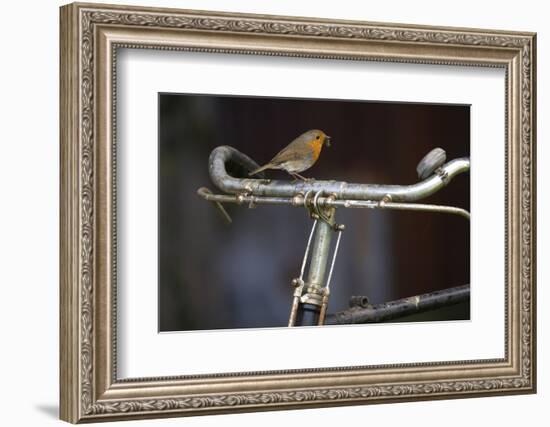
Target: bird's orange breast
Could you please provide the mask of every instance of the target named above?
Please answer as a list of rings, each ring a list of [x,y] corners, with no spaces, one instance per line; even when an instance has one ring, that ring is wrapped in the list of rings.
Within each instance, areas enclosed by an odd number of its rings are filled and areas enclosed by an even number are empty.
[[[310,146],[314,161],[315,159],[315,162],[318,158],[320,154],[322,146],[322,144],[320,141],[320,140],[315,139],[307,144]]]

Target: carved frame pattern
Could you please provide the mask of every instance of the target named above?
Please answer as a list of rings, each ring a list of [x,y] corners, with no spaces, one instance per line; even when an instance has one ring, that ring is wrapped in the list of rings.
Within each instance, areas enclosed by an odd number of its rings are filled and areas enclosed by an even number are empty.
[[[62,243],[61,266],[61,418],[71,422],[223,412],[365,403],[385,400],[398,401],[403,400],[485,395],[499,393],[523,393],[535,391],[535,116],[535,34],[347,22],[334,22],[311,19],[79,4],[71,4],[61,9],[61,42],[62,64],[61,86],[62,166],[61,235]],[[117,351],[99,346],[96,331],[100,315],[95,294],[101,285],[96,276],[98,243],[98,168],[97,164],[98,54],[97,42],[101,29],[113,27],[131,30],[195,32],[284,37],[305,40],[385,42],[436,50],[443,47],[443,54],[408,56],[399,53],[359,55],[316,52],[232,47],[179,47],[172,44],[128,42],[117,45],[161,49],[182,49],[218,52],[371,60],[385,60],[418,63],[460,64],[506,67],[508,80],[517,94],[513,106],[507,101],[508,123],[516,115],[519,122],[507,130],[512,156],[519,168],[509,181],[517,190],[510,201],[519,205],[519,211],[508,218],[518,231],[517,235],[506,232],[507,241],[520,247],[508,261],[519,269],[520,289],[508,288],[508,297],[518,295],[517,304],[508,303],[507,320],[518,334],[517,352],[509,351],[511,336],[506,330],[506,358],[500,361],[470,361],[488,365],[487,369],[509,366],[515,367],[505,375],[478,375],[473,372],[450,380],[400,381],[399,370],[421,365],[394,366],[390,384],[384,383],[322,386],[304,381],[302,387],[248,392],[219,392],[213,379],[211,394],[183,394],[178,397],[148,396],[146,390],[140,397],[109,396],[109,389],[125,386],[116,377],[116,361],[112,360],[105,386],[100,390],[97,371],[102,369],[100,352],[113,359]],[[463,56],[471,47],[509,55],[506,59]],[[457,366],[467,370],[469,363],[424,364],[421,369],[448,366],[450,378]],[[183,383],[185,379],[162,379],[157,382],[170,386],[171,381]],[[117,125],[113,107],[111,115],[111,127]],[[113,42],[112,58],[115,63],[117,43]],[[117,76],[113,74],[109,90],[113,89]],[[446,46],[456,48],[454,54],[444,50]],[[293,371],[278,374],[293,376]],[[301,373],[325,371],[312,369]],[[270,373],[252,373],[255,377]],[[220,374],[221,378],[238,376]],[[156,379],[142,379],[150,384]],[[333,374],[344,370],[335,367]],[[506,171],[514,171],[511,163]]]

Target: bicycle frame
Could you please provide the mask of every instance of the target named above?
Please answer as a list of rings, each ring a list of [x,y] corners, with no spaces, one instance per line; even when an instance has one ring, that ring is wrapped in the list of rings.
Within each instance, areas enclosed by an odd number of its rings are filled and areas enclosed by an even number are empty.
[[[443,188],[457,175],[469,171],[470,161],[466,157],[455,159],[445,163],[445,152],[439,148],[433,150],[424,157],[417,168],[420,176],[426,176],[423,180],[411,185],[388,185],[349,183],[341,181],[312,180],[292,182],[288,181],[267,179],[261,174],[256,178],[246,178],[249,172],[259,167],[252,159],[232,147],[220,146],[213,150],[209,159],[209,174],[217,188],[227,194],[214,194],[204,187],[198,189],[199,196],[216,204],[229,222],[232,221],[221,203],[233,203],[247,206],[251,208],[259,204],[287,205],[293,207],[302,207],[308,210],[314,221],[303,260],[300,277],[292,280],[294,291],[288,326],[305,325],[324,325],[330,290],[330,280],[338,249],[338,245],[344,226],[335,222],[337,208],[389,209],[433,212],[459,215],[469,220],[470,216],[469,212],[458,207],[413,203],[429,196]],[[329,261],[329,255],[333,231],[338,233],[338,238],[326,283],[323,286]],[[303,279],[306,263],[311,252],[307,280]],[[232,171],[237,176],[229,175],[228,169]],[[444,292],[439,299],[446,298]],[[466,292],[461,292],[463,298]]]

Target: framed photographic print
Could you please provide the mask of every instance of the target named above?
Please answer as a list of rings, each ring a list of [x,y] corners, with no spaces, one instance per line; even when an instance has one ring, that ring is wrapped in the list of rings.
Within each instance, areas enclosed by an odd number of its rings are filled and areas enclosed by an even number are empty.
[[[531,393],[536,391],[535,252],[535,34],[512,32],[87,4],[73,4],[61,7],[61,418],[70,422],[98,421],[508,394]]]

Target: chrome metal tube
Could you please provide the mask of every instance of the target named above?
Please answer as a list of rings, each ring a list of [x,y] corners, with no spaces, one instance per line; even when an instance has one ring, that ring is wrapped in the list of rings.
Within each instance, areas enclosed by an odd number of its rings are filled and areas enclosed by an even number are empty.
[[[306,286],[312,286],[321,287],[323,286],[332,237],[333,229],[331,225],[324,221],[319,221],[315,234],[311,258],[308,271],[308,276],[306,282]],[[334,208],[330,208],[327,213],[327,218],[333,220],[335,212]]]
[[[442,166],[437,173],[415,184],[407,185],[387,185],[347,183],[342,181],[328,180],[330,181],[321,180],[298,182],[279,180],[254,179],[248,178],[248,173],[259,166],[251,159],[231,146],[220,146],[213,150],[209,159],[209,171],[211,179],[218,189],[225,193],[273,197],[291,197],[298,193],[317,192],[322,191],[326,194],[333,194],[339,199],[366,200],[381,200],[390,195],[393,202],[403,202],[420,200],[436,192],[443,187],[458,174],[468,171],[470,167],[470,162],[468,158],[460,158],[450,161]],[[229,174],[229,170],[239,172],[234,176]]]
[[[324,317],[326,313],[326,307],[328,303],[328,294],[325,294],[324,287],[324,282],[329,256],[333,230],[332,224],[334,220],[335,212],[335,208],[327,208],[323,213],[328,221],[322,220],[317,221],[309,264],[307,277],[304,288],[305,292],[300,299],[302,303],[298,308],[297,323],[301,326],[311,326],[324,323]],[[308,316],[304,315],[307,311]]]

